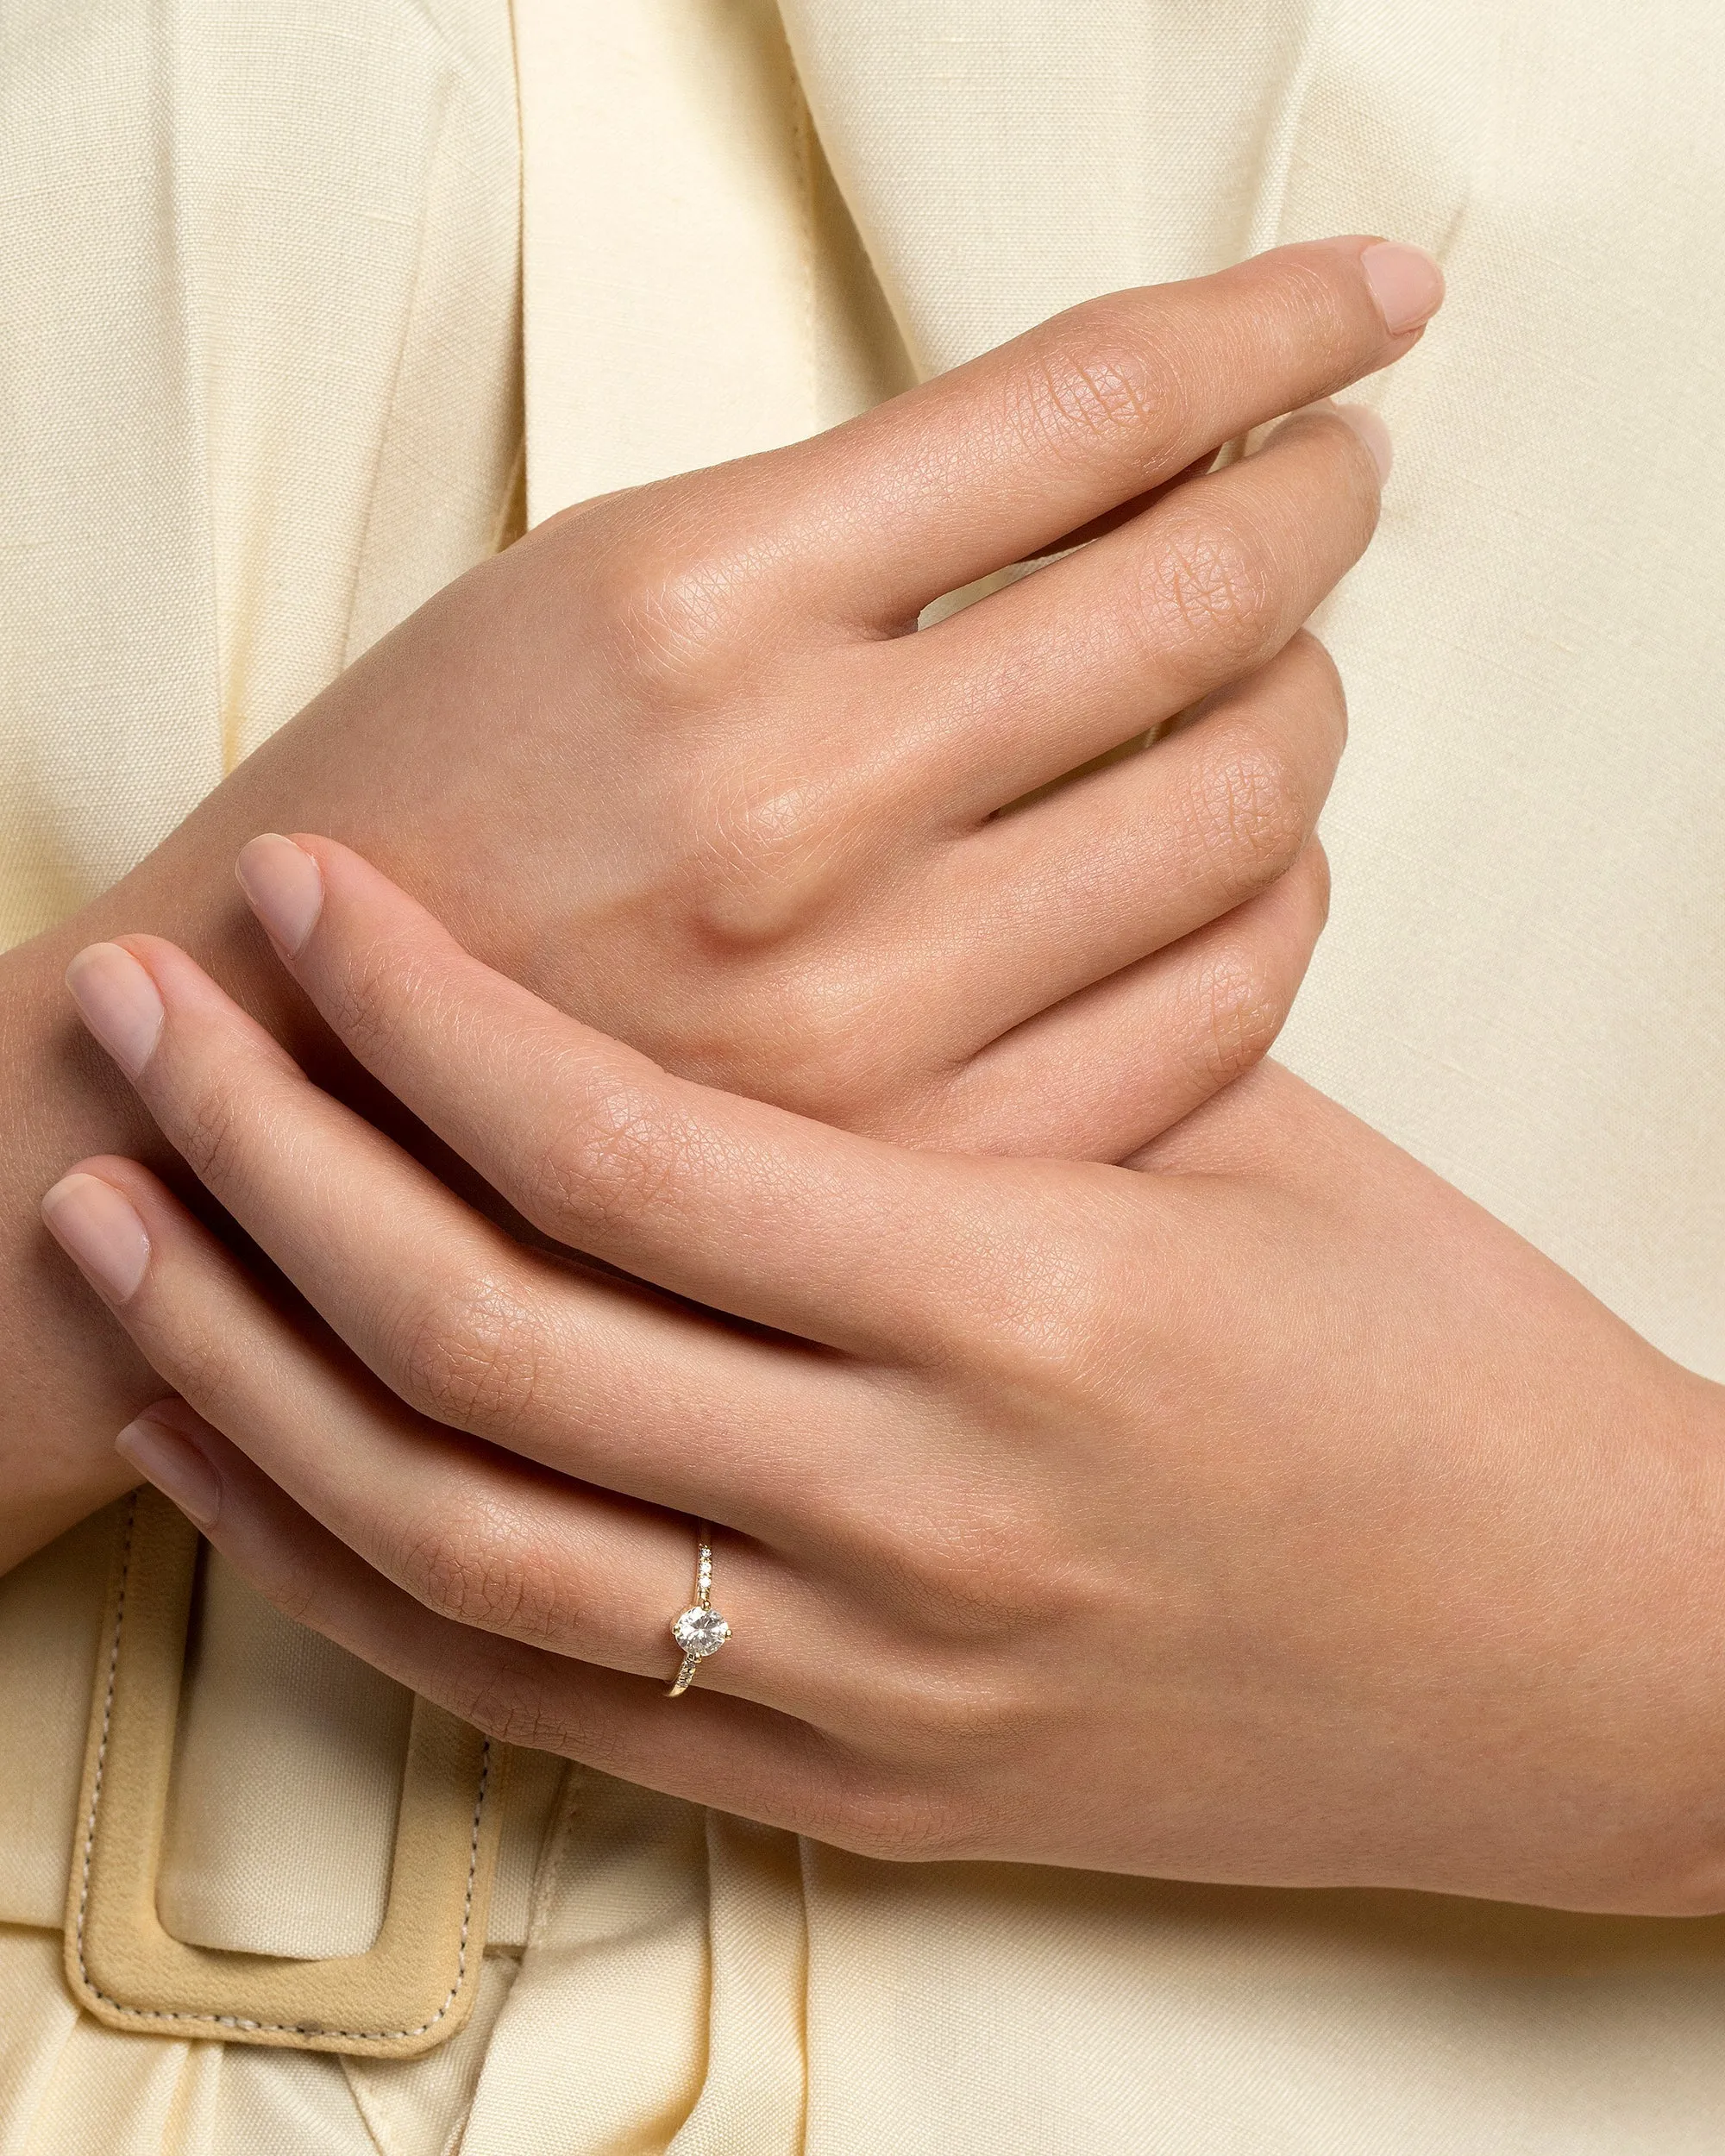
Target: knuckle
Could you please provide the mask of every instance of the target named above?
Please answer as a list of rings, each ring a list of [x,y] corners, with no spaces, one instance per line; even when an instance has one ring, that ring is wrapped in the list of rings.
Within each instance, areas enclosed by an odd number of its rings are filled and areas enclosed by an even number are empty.
[[[862,1855],[883,1862],[911,1864],[959,1859],[973,1852],[975,1832],[955,1802],[917,1778],[901,1783],[895,1778],[863,1778],[851,1787],[836,1805],[825,1836]]]
[[[397,944],[379,939],[356,943],[343,951],[340,968],[334,968],[323,990],[326,1012],[333,1029],[361,1062],[373,1067],[387,1059],[400,1027],[405,1012],[424,996],[428,986],[422,960]]]
[[[1045,1412],[1063,1420],[1107,1395],[1110,1362],[1119,1342],[1126,1272],[1105,1232],[1097,1235],[1088,1265],[1075,1263],[1062,1253],[1048,1250],[1014,1294],[998,1293],[991,1316],[981,1322],[973,1308],[966,1327],[974,1345],[961,1343],[952,1377],[962,1386],[970,1368],[981,1376],[992,1395],[1005,1388],[1031,1415]],[[1003,1511],[987,1522],[988,1548],[998,1550],[1014,1530],[1014,1514]]]
[[[440,1505],[438,1518],[420,1523],[403,1541],[386,1570],[418,1601],[442,1616],[483,1629],[505,1632],[520,1602],[520,1594],[492,1539],[489,1522],[478,1516],[473,1504],[458,1501]]]
[[[962,1511],[925,1506],[918,1520],[902,1528],[899,1555],[903,1597],[912,1605],[916,1625],[945,1642],[997,1640],[1013,1633],[1026,1619],[1022,1595],[1014,1583],[1033,1576],[1015,1560],[1034,1538],[1026,1534],[1013,1510],[973,1496]],[[933,1704],[939,1689],[925,1683],[915,1688],[917,1698]]]
[[[1278,317],[1284,335],[1293,341],[1313,372],[1327,379],[1341,380],[1352,374],[1361,354],[1382,344],[1382,324],[1362,293],[1357,267],[1331,250],[1286,249],[1245,265],[1254,308]]]
[[[480,1656],[449,1680],[444,1697],[454,1713],[493,1740],[571,1756],[592,1757],[565,1718],[553,1713],[541,1687],[526,1680],[515,1658]]]
[[[1123,437],[1143,442],[1145,450],[1181,436],[1188,417],[1189,398],[1181,370],[1166,363],[1153,339],[1132,324],[1129,301],[1111,295],[1064,316],[1035,341],[1023,371],[1016,377],[1017,406],[1014,416],[1020,435],[1034,446],[1088,459],[1099,448],[1105,453]]]
[[[324,1608],[324,1582],[311,1570],[291,1564],[273,1564],[266,1571],[254,1568],[246,1575],[249,1583],[288,1620],[314,1631],[321,1628],[319,1621]]]
[[[544,1347],[542,1326],[536,1315],[506,1285],[492,1274],[477,1272],[459,1276],[412,1300],[397,1324],[397,1346],[386,1363],[394,1388],[409,1403],[442,1424],[481,1434],[507,1437],[526,1420],[541,1389]]]
[[[720,537],[702,537],[697,518],[678,514],[668,496],[652,505],[653,514],[637,517],[618,534],[618,543],[595,552],[582,573],[585,610],[624,678],[656,699],[677,710],[706,697],[743,655],[738,649],[739,586],[743,572],[735,548]]]
[[[1289,866],[1307,841],[1310,816],[1302,773],[1287,743],[1268,727],[1239,718],[1218,732],[1197,767],[1194,782],[1193,821],[1208,853],[1225,864],[1232,879],[1251,889],[1273,881]]]
[[[1205,967],[1196,988],[1198,1008],[1193,1034],[1201,1074],[1214,1091],[1221,1090],[1256,1064],[1270,1048],[1292,1003],[1291,989],[1285,992],[1270,968],[1250,950],[1238,949],[1220,953]]]
[[[176,1144],[199,1180],[216,1195],[231,1193],[237,1185],[249,1124],[248,1105],[255,1095],[235,1073],[212,1077],[204,1083],[179,1120],[174,1134]]]
[[[769,1098],[832,1123],[856,1124],[876,1114],[901,1068],[903,1026],[888,1024],[887,999],[865,965],[835,968],[821,953],[814,952],[776,971],[770,983],[757,984],[755,1037],[771,1055],[761,1075]]]
[[[700,1175],[700,1157],[706,1139],[700,1126],[674,1114],[652,1091],[620,1075],[613,1082],[593,1086],[576,1108],[567,1110],[536,1163],[528,1170],[521,1200],[534,1225],[565,1241],[575,1241],[595,1226],[624,1226],[640,1219],[679,1190],[692,1189]]]
[[[1171,642],[1176,653],[1190,651],[1205,675],[1241,673],[1261,656],[1276,620],[1274,564],[1261,538],[1243,523],[1210,516],[1200,520],[1186,515],[1162,524],[1152,544],[1139,555],[1138,613],[1163,657]]]
[[[561,1641],[572,1628],[565,1583],[543,1552],[525,1545],[512,1526],[478,1499],[440,1502],[436,1518],[420,1522],[395,1554],[390,1574],[414,1598],[442,1616],[476,1629],[540,1644]]]
[[[894,1743],[913,1758],[937,1760],[998,1754],[1025,1727],[1024,1702],[1005,1673],[1007,1663],[996,1651],[1002,1633],[1013,1624],[1027,1622],[1027,1614],[1019,1606],[1007,1614],[1007,1623],[974,1628],[986,1641],[986,1658],[954,1656],[952,1641],[943,1639],[944,1667],[899,1675],[886,1704]]]
[[[168,1339],[151,1338],[151,1357],[158,1369],[187,1402],[209,1421],[218,1421],[225,1406],[237,1395],[243,1381],[244,1360],[232,1331],[198,1322],[180,1321]]]
[[[828,787],[816,774],[775,774],[731,768],[692,794],[682,907],[693,937],[705,955],[727,957],[772,949],[806,925],[832,883],[836,858],[843,850],[842,835],[828,807]]]
[[[932,1717],[932,1727],[983,1728],[998,1725],[1017,1711],[1007,1679],[1016,1647],[1082,1594],[1082,1556],[1074,1556],[1055,1506],[1014,1474],[967,1476],[950,1489],[929,1489],[915,1512],[897,1523],[883,1546],[877,1524],[858,1523],[869,1550],[869,1571],[883,1583],[901,1626],[930,1646],[927,1662],[911,1655],[882,1673],[894,1703],[902,1701],[907,1718]],[[1036,1376],[1046,1380],[1048,1357],[1041,1357]]]

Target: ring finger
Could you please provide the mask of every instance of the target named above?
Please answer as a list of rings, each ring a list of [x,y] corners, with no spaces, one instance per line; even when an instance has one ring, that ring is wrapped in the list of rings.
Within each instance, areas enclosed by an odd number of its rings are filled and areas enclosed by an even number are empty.
[[[80,1164],[44,1200],[44,1218],[164,1382],[308,1513],[394,1585],[447,1620],[614,1670],[669,1680],[680,1659],[668,1627],[692,1597],[695,1542],[690,1519],[555,1474],[417,1414],[381,1385],[309,1313],[269,1298],[233,1256],[144,1168],[106,1156]],[[800,1714],[832,1713],[835,1701],[795,1679],[826,1666],[819,1656],[787,1664],[772,1643],[819,1638],[833,1627],[828,1601],[796,1565],[755,1539],[718,1530],[718,1606],[731,1620],[735,1637],[700,1671],[704,1684]],[[207,1531],[219,1514],[219,1463],[200,1477],[148,1422],[127,1453]],[[110,1263],[115,1250],[137,1252],[135,1284]],[[180,1476],[154,1471],[180,1457]]]
[[[659,1673],[646,1678],[556,1654],[442,1617],[383,1578],[297,1505],[223,1437],[179,1401],[162,1402],[141,1419],[159,1471],[169,1454],[208,1491],[212,1476],[219,1486],[218,1510],[204,1532],[250,1586],[287,1614],[498,1739],[555,1752],[649,1788],[834,1841],[844,1841],[847,1811],[861,1812],[868,1787],[856,1756],[802,1720],[699,1685],[673,1705]]]

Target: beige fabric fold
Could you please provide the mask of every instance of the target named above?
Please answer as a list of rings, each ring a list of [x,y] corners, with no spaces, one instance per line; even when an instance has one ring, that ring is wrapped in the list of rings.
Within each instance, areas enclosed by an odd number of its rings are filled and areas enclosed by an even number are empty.
[[[0,1776],[0,1921],[58,1929],[62,1919],[106,1589],[118,1512],[110,1507],[0,1580],[0,1732],[7,1768]]]
[[[787,442],[851,415],[909,383],[909,362],[812,128],[774,0],[529,0],[516,9],[523,127],[533,178],[524,208],[530,514],[533,523],[574,501]]]
[[[467,2156],[566,2156],[572,2151],[667,2150],[670,2156],[793,2156],[804,2147],[806,1921],[795,1839],[576,1770],[542,1888],[540,1908],[508,2008],[495,2035],[462,2147]]]
[[[9,332],[0,355],[7,453],[0,476],[0,941],[28,933],[112,879],[340,665],[496,542],[520,448],[518,141],[507,8],[455,0],[389,0],[367,13],[313,0],[244,11],[201,0],[105,0],[78,10],[18,8],[0,24],[0,186],[9,206],[0,248]],[[411,1700],[398,1688],[261,1606],[216,1565],[218,1620],[191,1670],[160,1900],[195,1943],[285,1954],[354,1952],[376,1930],[388,1877]],[[67,1875],[81,1714],[68,1710],[93,1657],[110,1521],[96,1521],[0,1583],[0,1708],[9,1771],[0,1788],[0,1915],[47,1927]],[[530,1772],[499,1864],[499,1927],[524,1938],[531,1879],[562,1764]],[[304,1874],[275,1861],[285,1847],[306,1856]]]

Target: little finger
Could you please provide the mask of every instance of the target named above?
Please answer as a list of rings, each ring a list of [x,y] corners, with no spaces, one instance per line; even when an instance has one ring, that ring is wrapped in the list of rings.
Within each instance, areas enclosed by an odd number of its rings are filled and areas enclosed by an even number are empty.
[[[1123,1162],[1255,1066],[1272,1046],[1291,1008],[1327,914],[1328,873],[1322,849],[1314,839],[1288,872],[1267,891],[1196,931],[1026,1021],[972,1058],[894,1133],[913,1142],[997,1154]],[[1085,1072],[1082,1113],[1076,1120],[1070,1072]]]

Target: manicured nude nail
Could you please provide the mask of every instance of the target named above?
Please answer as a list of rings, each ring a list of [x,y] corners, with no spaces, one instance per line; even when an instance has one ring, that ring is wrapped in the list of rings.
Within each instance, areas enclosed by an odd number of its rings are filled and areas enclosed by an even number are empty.
[[[1393,447],[1389,429],[1379,415],[1366,406],[1350,404],[1333,404],[1332,414],[1350,428],[1368,449],[1377,467],[1381,484],[1389,479],[1393,462]]]
[[[44,1224],[98,1291],[111,1301],[122,1306],[138,1290],[150,1260],[150,1243],[141,1219],[120,1191],[96,1176],[74,1171],[52,1188],[40,1203]]]
[[[237,857],[236,874],[243,893],[267,931],[290,956],[301,952],[317,921],[323,899],[323,887],[318,865],[309,853],[279,834],[265,834],[248,843]]]
[[[1389,331],[1399,335],[1427,322],[1440,306],[1446,291],[1442,273],[1435,260],[1422,250],[1402,243],[1383,241],[1364,249],[1359,258],[1361,267]]]
[[[140,1075],[156,1047],[165,1016],[161,998],[149,974],[139,962],[117,944],[99,943],[78,952],[67,968],[65,981],[88,1029],[131,1079]]]
[[[209,1460],[193,1442],[158,1419],[153,1410],[147,1410],[123,1429],[115,1441],[115,1449],[201,1528],[213,1526],[221,1508],[222,1481]]]

